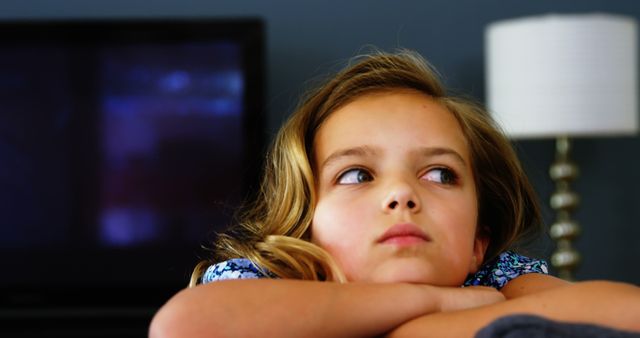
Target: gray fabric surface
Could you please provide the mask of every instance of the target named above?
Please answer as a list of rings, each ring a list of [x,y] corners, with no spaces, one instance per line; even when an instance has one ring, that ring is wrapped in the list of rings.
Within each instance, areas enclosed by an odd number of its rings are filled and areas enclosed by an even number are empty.
[[[640,333],[629,332],[598,325],[561,322],[549,320],[541,317],[529,315],[510,315],[496,320],[476,333],[475,338],[572,338],[576,337],[593,338],[640,338]]]

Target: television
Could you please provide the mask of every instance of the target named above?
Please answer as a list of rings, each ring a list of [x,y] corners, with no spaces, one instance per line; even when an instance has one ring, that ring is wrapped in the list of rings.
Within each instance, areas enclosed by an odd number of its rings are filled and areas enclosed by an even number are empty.
[[[239,204],[257,186],[264,141],[264,27],[260,18],[187,19],[16,21],[0,22],[0,276],[0,317],[11,319],[67,313],[78,316],[106,313],[138,313],[148,319],[157,308],[186,285],[193,266],[208,253],[201,248],[232,221],[231,216]]]

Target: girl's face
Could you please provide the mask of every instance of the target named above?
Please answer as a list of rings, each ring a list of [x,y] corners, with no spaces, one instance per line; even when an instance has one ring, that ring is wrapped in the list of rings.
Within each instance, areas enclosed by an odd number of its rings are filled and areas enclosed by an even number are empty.
[[[475,272],[483,257],[487,241],[476,237],[477,199],[468,146],[458,123],[452,113],[429,97],[416,91],[396,90],[363,96],[333,112],[320,128],[314,141],[318,199],[312,224],[312,241],[328,251],[337,261],[349,281],[424,283],[434,285],[460,286],[469,273]]]

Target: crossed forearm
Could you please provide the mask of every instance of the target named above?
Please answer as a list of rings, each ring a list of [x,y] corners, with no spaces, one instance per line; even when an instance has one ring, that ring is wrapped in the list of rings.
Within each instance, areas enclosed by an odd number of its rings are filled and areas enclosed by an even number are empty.
[[[640,332],[640,288],[632,285],[622,283],[598,281],[591,281],[572,284],[565,286],[527,295],[502,302],[467,310],[434,313],[411,320],[389,333],[388,337],[471,337],[480,329],[499,317],[519,313],[533,314],[555,320],[573,322],[597,324],[619,329]]]
[[[472,288],[452,288],[413,284],[391,283],[387,284],[359,283],[340,284],[336,283],[289,280],[238,280],[211,283],[182,291],[172,298],[154,317],[150,330],[150,337],[315,337],[364,337],[381,335],[412,319],[425,314],[471,307],[503,300],[503,296],[495,290]]]

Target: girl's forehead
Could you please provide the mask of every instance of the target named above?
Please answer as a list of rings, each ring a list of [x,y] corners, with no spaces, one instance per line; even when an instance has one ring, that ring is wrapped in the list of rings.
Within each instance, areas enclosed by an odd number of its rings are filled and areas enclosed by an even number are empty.
[[[467,141],[456,117],[442,104],[428,95],[412,90],[399,90],[367,94],[355,99],[331,113],[318,130],[314,139],[314,151],[317,161],[322,161],[324,157],[330,156],[332,152],[351,147],[369,146],[385,149],[410,149],[414,147],[442,147],[451,148],[460,154],[468,162],[469,152]]]

